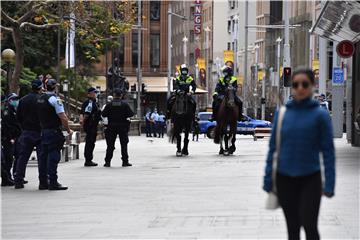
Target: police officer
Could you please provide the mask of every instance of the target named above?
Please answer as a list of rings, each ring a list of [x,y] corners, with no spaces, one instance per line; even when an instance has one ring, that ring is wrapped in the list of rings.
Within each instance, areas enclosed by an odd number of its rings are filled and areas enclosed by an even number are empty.
[[[58,182],[57,170],[58,164],[61,158],[61,150],[65,141],[62,131],[62,127],[66,130],[69,135],[71,135],[73,131],[69,127],[67,115],[65,114],[64,107],[60,99],[56,96],[55,92],[57,83],[55,79],[49,79],[46,84],[47,91],[39,97],[37,101],[38,105],[37,109],[41,127],[41,156],[39,159],[39,190],[65,190],[69,189]]]
[[[99,107],[96,101],[97,90],[92,87],[88,89],[88,99],[83,103],[80,116],[80,122],[86,134],[84,154],[85,160],[84,166],[88,167],[97,166],[98,164],[92,161],[93,159],[93,151],[95,147],[95,144],[97,136],[97,132],[98,124],[101,118],[101,112]]]
[[[105,134],[107,146],[105,161],[104,167],[110,167],[110,163],[113,156],[114,147],[117,136],[119,135],[121,147],[122,162],[122,166],[125,167],[132,166],[129,162],[129,158],[127,148],[128,140],[128,133],[130,125],[130,117],[134,116],[134,114],[130,107],[127,103],[123,101],[123,92],[119,89],[115,89],[114,94],[114,98],[112,102],[107,104],[102,112],[102,116],[108,118],[108,127]]]
[[[194,80],[189,74],[189,70],[187,65],[183,63],[180,67],[180,74],[176,79],[174,87],[175,94],[174,94],[168,99],[167,106],[167,112],[166,116],[169,120],[172,107],[175,101],[176,95],[178,92],[182,91],[188,94],[196,93],[195,92],[196,88],[196,84]],[[191,97],[190,100],[193,106],[194,106],[194,111],[196,108],[196,104],[195,100]]]
[[[13,175],[15,172],[15,168],[14,170],[13,165],[15,166],[14,162],[17,157],[17,153],[18,149],[16,145],[17,145],[17,141],[21,133],[21,128],[16,115],[19,99],[18,94],[12,93],[7,96],[7,100],[2,111],[2,117],[1,130],[2,134],[1,138],[3,150],[4,158],[4,162],[3,166],[5,166],[5,170],[6,174],[2,180],[2,186],[13,186],[14,184],[12,177],[11,170],[13,167]]]
[[[213,97],[213,115],[211,120],[216,120],[217,116],[218,109],[221,103],[221,102],[225,95],[226,89],[228,86],[232,86],[233,88],[235,98],[235,102],[239,109],[239,120],[243,119],[242,118],[242,103],[238,96],[236,96],[236,92],[238,87],[237,83],[237,79],[234,75],[233,77],[233,72],[232,68],[226,65],[222,68],[223,77],[219,77],[219,82],[217,83]]]
[[[37,114],[34,114],[34,110],[37,106],[37,101],[42,91],[43,85],[41,80],[38,79],[31,82],[32,90],[29,94],[24,97],[20,99],[17,111],[17,118],[22,128],[22,132],[18,142],[19,152],[19,158],[17,159],[15,181],[15,189],[19,189],[24,188],[24,180],[26,168],[29,159],[35,146],[36,147],[37,155],[38,160],[41,156],[41,128],[39,118]]]

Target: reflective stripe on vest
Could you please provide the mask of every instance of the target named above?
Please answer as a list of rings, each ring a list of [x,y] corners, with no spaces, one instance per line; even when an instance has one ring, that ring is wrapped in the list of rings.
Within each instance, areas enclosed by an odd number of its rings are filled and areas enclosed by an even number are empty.
[[[231,84],[237,81],[237,78],[233,76],[232,76],[230,80],[229,84]],[[219,81],[221,85],[225,85],[224,77],[220,77],[219,80]]]
[[[187,76],[186,80],[184,82],[180,77],[179,75],[176,79],[178,80],[176,81],[180,81],[178,82],[185,84],[183,83],[190,84],[193,80],[194,79],[190,76]]]

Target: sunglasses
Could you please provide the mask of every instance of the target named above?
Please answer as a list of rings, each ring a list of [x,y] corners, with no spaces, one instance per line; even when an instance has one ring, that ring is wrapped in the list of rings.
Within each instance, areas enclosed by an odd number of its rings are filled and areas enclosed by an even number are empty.
[[[292,88],[297,89],[301,86],[299,85],[301,85],[303,89],[306,89],[310,87],[310,82],[306,81],[302,81],[304,82],[293,82],[292,84]]]

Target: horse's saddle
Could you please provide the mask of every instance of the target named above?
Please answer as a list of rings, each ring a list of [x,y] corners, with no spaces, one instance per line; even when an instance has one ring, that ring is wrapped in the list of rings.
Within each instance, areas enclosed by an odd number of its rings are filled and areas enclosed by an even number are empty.
[[[189,103],[188,98],[186,94],[180,94],[176,96],[175,101],[175,110],[176,114],[180,115],[188,113],[187,112]]]

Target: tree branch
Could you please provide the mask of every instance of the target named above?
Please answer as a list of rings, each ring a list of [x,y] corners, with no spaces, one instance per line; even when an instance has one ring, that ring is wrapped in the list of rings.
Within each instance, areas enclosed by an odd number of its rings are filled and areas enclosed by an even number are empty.
[[[13,32],[13,29],[11,28],[0,25],[1,30],[4,31]]]
[[[12,18],[6,14],[2,9],[1,12],[1,17],[11,25],[13,26],[17,24],[17,21]]]
[[[60,25],[59,23],[49,24],[45,24],[39,25],[27,22],[23,22],[22,24],[21,22],[20,29],[28,28],[40,30],[48,29],[54,27],[56,27]]]

